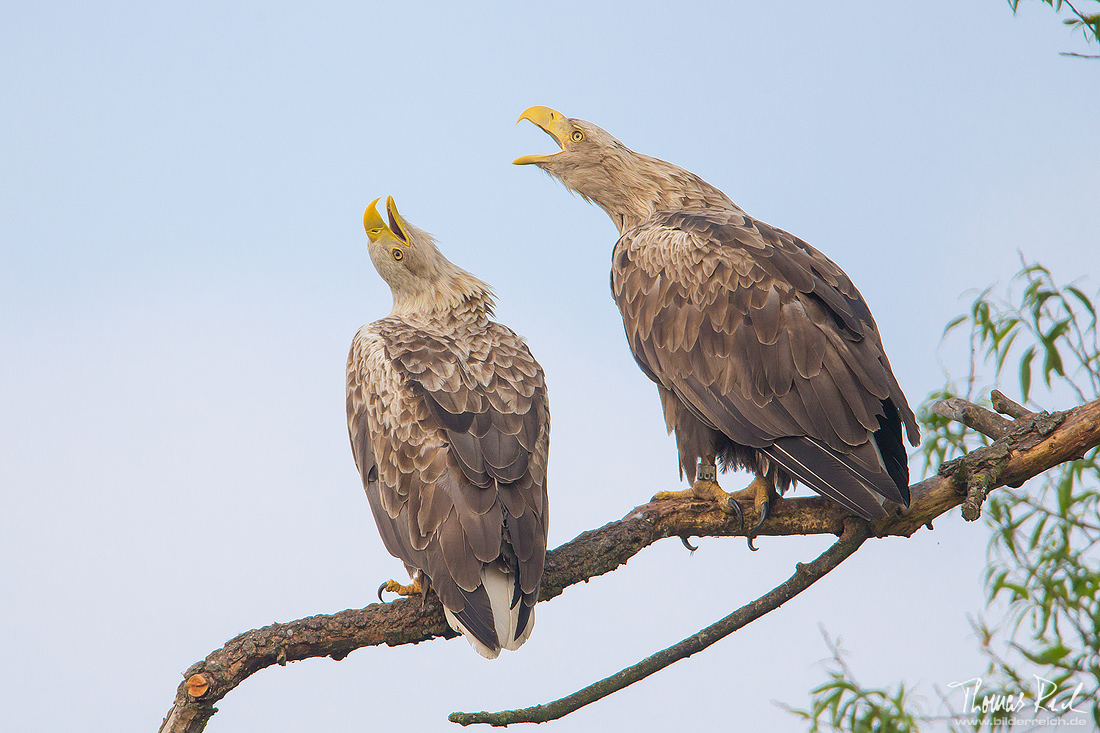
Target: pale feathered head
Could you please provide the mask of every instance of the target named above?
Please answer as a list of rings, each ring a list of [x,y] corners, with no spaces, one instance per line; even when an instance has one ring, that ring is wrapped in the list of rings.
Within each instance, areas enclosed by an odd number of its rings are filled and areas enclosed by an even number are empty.
[[[565,186],[589,201],[603,206],[604,201],[614,197],[623,184],[622,173],[633,167],[631,163],[639,156],[601,128],[584,120],[566,117],[561,113],[547,107],[536,106],[525,110],[517,121],[528,120],[550,135],[561,148],[559,152],[548,154],[526,155],[514,160],[515,165],[535,165],[562,181]]]
[[[409,222],[400,215],[391,195],[386,204],[388,222],[381,217],[376,208],[379,198],[372,201],[364,212],[364,226],[369,240],[368,251],[375,268],[391,288],[394,303],[393,314],[439,314],[456,311],[482,310],[490,316],[494,302],[492,290],[487,284],[449,261],[439,250],[432,236]]]
[[[521,156],[512,162],[517,165],[535,165],[557,178],[569,189],[603,208],[622,231],[646,219],[658,210],[700,207],[737,207],[721,191],[687,170],[663,160],[635,152],[598,126],[583,120],[568,117],[548,107],[536,106],[523,111],[516,123],[527,119],[548,134],[562,149],[557,153]]]

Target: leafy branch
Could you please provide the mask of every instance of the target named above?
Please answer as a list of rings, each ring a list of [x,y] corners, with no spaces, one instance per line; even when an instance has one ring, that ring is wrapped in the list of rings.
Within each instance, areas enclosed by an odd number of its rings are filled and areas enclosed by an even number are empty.
[[[1025,491],[1009,489],[990,497],[983,514],[991,532],[985,581],[987,596],[986,615],[972,622],[988,662],[984,692],[990,700],[1034,689],[1033,712],[1049,719],[1087,712],[1095,728],[1100,726],[1100,452],[1094,446],[1048,472]],[[944,335],[969,325],[971,356],[965,397],[971,397],[987,368],[997,380],[1015,380],[1027,404],[1038,387],[1048,400],[1065,393],[1080,401],[1100,398],[1100,350],[1095,299],[1075,284],[1060,285],[1046,267],[1022,260],[1022,266],[1002,296],[992,287],[978,293],[965,313],[949,323]],[[920,453],[927,465],[936,465],[960,455],[991,448],[1001,427],[968,400],[956,396],[957,389],[951,381],[931,396],[921,412],[926,438]],[[887,699],[861,688],[844,666],[831,673],[832,680],[811,692],[811,713],[839,695],[838,707],[863,705],[860,720],[891,719],[898,714]],[[1013,716],[993,707],[975,712],[969,727],[975,730],[1009,730],[1015,723]],[[1000,412],[1020,418],[1033,413],[994,390],[991,404]],[[1045,690],[1051,699],[1038,700]]]
[[[822,634],[830,651],[832,668],[828,670],[829,680],[811,690],[811,706],[808,710],[799,709],[780,703],[781,707],[809,723],[808,733],[850,731],[854,733],[876,733],[881,730],[899,733],[918,733],[920,722],[926,718],[919,712],[920,704],[914,699],[913,692],[900,682],[893,691],[882,688],[866,688],[856,681],[854,674],[845,660],[839,636],[834,642],[822,627]]]
[[[1058,13],[1061,13],[1064,6],[1070,9],[1070,17],[1064,18],[1062,22],[1075,30],[1080,30],[1089,45],[1094,41],[1100,42],[1100,12],[1085,14],[1078,10],[1070,0],[1042,0]],[[1070,52],[1062,52],[1062,55],[1084,58],[1100,58],[1096,55],[1088,55]],[[1008,0],[1008,4],[1012,7],[1014,14],[1018,12],[1019,0]]]

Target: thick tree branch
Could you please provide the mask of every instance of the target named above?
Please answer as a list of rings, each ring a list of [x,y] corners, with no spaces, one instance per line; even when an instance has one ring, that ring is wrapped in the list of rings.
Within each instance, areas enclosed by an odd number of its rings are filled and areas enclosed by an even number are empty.
[[[545,705],[493,713],[451,713],[449,720],[464,726],[476,723],[485,723],[496,726],[525,722],[539,723],[557,719],[626,687],[680,660],[699,652],[778,607],[803,591],[854,553],[871,534],[869,524],[850,516],[845,522],[845,528],[839,540],[809,564],[797,564],[795,572],[789,579],[764,595],[690,637],[632,666],[566,697]]]
[[[437,599],[431,595],[426,602],[408,599],[268,626],[239,635],[186,671],[172,708],[161,727],[161,733],[200,733],[214,712],[215,703],[254,672],[271,665],[326,655],[340,660],[356,649],[369,645],[416,643],[438,637],[453,638]],[[966,499],[969,485],[983,494],[1001,485],[1017,485],[1100,444],[1100,404],[1098,400],[1062,413],[1032,415],[1013,422],[1011,431],[995,443],[942,466],[938,475],[911,486],[911,507],[872,526],[873,534],[908,536]],[[551,600],[567,587],[613,570],[650,544],[667,537],[743,535],[735,518],[702,501],[666,500],[639,506],[621,520],[587,532],[548,553],[540,600]],[[776,535],[842,533],[846,513],[841,507],[819,496],[778,501],[759,534]],[[752,527],[753,506],[745,505],[746,526]]]

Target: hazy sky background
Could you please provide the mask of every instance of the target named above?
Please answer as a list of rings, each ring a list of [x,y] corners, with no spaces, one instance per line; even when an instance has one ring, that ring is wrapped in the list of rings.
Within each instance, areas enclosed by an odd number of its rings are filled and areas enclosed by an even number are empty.
[[[379,582],[405,573],[380,543],[349,450],[344,411],[344,362],[355,329],[388,313],[391,295],[366,258],[361,212],[370,199],[391,194],[410,221],[436,235],[447,257],[496,286],[499,318],[525,336],[547,373],[553,417],[550,471],[551,547],[625,514],[658,490],[679,488],[674,443],[665,433],[656,391],[633,364],[606,281],[616,231],[607,217],[534,169],[509,165],[520,154],[553,151],[552,140],[516,116],[536,103],[597,123],[634,149],[679,163],[720,187],[752,215],[804,238],[844,267],[873,309],[898,378],[914,406],[968,359],[960,344],[938,347],[943,324],[962,309],[961,292],[1012,276],[1021,251],[1094,290],[1099,255],[1100,65],[1057,53],[1088,48],[1044,5],[1024,2],[1015,19],[1005,2],[671,3],[440,6],[358,3],[9,3],[0,26],[0,558],[0,624],[4,637],[0,688],[6,730],[154,731],[170,707],[181,672],[239,631],[369,603]],[[673,539],[646,550],[621,569],[539,606],[534,634],[521,651],[487,663],[461,641],[359,650],[343,661],[311,660],[259,672],[222,701],[208,731],[454,730],[448,712],[524,706],[558,698],[689,635],[777,584],[830,543],[822,538],[762,538],[753,554],[741,539],[703,540],[693,557]],[[932,713],[939,687],[985,671],[966,617],[980,611],[987,531],[952,514],[911,539],[874,540],[811,591],[709,650],[552,725],[547,730],[796,730],[799,723],[771,701],[806,705],[808,690],[825,679],[820,624],[841,637],[864,684],[919,683]]]

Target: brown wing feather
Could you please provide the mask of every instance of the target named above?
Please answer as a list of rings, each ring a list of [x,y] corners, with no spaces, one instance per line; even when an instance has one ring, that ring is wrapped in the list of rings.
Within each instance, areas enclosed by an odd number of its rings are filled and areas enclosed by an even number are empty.
[[[391,317],[363,328],[353,342],[348,362],[348,423],[353,451],[379,532],[388,551],[411,568],[425,572],[444,605],[489,649],[499,648],[490,607],[481,582],[482,567],[498,561],[510,566],[526,608],[534,606],[543,569],[548,518],[545,473],[548,450],[549,418],[543,372],[519,336],[495,322],[477,332],[456,328],[450,333],[442,326],[430,331]],[[525,625],[530,610],[522,614]]]
[[[896,501],[907,500],[907,471],[900,431],[903,424],[914,445],[918,434],[915,418],[889,367],[874,320],[863,299],[842,270],[815,249],[788,234],[732,210],[687,210],[661,213],[622,236],[613,255],[612,287],[636,361],[661,387],[670,429],[677,429],[684,469],[695,474],[680,440],[679,430],[696,433],[695,443],[716,439],[705,431],[718,431],[737,445],[760,451],[796,478],[866,516],[882,512],[867,488]],[[871,439],[880,429],[897,434],[898,439]],[[878,457],[875,442],[898,454]],[[683,401],[686,411],[669,405],[671,397]],[[698,419],[705,430],[687,424]]]

